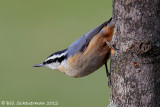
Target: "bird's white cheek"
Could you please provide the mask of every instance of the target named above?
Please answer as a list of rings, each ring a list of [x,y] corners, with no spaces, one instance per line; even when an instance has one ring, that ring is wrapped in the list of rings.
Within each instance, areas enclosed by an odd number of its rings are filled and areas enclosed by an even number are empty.
[[[46,66],[52,69],[57,69],[59,67],[60,63],[56,62],[56,63],[47,64]]]
[[[62,66],[66,68],[67,68],[67,60],[63,60],[61,63],[61,67]]]

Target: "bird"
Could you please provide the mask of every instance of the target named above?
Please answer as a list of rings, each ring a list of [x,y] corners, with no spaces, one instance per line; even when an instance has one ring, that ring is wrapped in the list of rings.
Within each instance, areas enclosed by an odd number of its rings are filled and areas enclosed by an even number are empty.
[[[47,67],[61,72],[69,76],[77,78],[78,77],[83,77],[88,75],[92,73],[104,65],[105,65],[106,69],[107,76],[111,75],[110,74],[108,71],[107,64],[107,60],[109,59],[111,51],[111,49],[106,43],[106,41],[111,42],[113,37],[115,24],[112,18],[109,19],[109,20],[94,28],[79,38],[74,42],[67,48],[63,50],[56,52],[50,55],[46,60],[39,64],[34,65],[34,67]]]

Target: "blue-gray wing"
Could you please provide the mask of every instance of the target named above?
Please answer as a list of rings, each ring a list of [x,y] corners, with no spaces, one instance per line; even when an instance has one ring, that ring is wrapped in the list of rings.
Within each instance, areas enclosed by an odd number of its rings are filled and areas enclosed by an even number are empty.
[[[90,41],[96,34],[100,32],[101,29],[109,23],[112,19],[112,17],[110,20],[105,22],[99,26],[94,28],[94,29],[91,30],[87,33],[81,37],[79,38],[73,43],[69,46],[67,50],[68,52],[68,56],[72,56],[76,53],[84,51],[88,45]]]

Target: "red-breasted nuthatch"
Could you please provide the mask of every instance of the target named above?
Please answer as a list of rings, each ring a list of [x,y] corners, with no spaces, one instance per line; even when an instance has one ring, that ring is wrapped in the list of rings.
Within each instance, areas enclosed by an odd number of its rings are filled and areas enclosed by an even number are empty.
[[[104,64],[105,64],[107,73],[108,76],[108,72],[106,63],[110,55],[110,51],[111,51],[110,47],[106,44],[106,41],[111,42],[114,30],[114,25],[115,27],[114,21],[112,24],[112,17],[110,20],[105,22],[99,26],[91,30],[87,33],[78,39],[66,49],[56,52],[51,55],[42,63],[33,66],[36,67],[49,67],[49,68],[57,70],[66,74],[67,75],[74,77],[81,77],[90,74],[98,69]]]

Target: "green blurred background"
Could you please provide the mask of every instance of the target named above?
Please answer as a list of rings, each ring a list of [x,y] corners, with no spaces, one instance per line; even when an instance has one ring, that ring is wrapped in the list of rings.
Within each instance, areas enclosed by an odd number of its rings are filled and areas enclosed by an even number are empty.
[[[104,107],[108,105],[109,101],[109,97],[110,91],[107,84],[107,79],[104,66],[95,72],[88,76],[80,78],[73,78],[65,75],[59,72],[52,70],[48,68],[36,68],[32,67],[33,65],[41,62],[47,58],[52,53],[66,48],[79,37],[86,33],[91,29],[99,25],[110,18],[112,15],[112,0],[45,0],[0,0],[0,86],[0,101],[28,101],[38,101],[36,102],[43,101],[58,101],[58,107]]]

